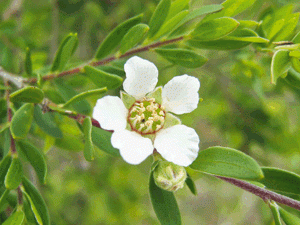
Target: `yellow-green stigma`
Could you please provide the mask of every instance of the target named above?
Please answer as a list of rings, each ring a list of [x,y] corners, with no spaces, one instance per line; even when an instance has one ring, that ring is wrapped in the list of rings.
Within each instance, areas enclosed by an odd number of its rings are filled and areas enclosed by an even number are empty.
[[[133,130],[143,135],[152,134],[153,134],[163,128],[165,118],[165,114],[166,116],[164,109],[161,105],[156,102],[154,98],[145,98],[141,101],[136,101],[130,109],[129,111],[128,122]]]

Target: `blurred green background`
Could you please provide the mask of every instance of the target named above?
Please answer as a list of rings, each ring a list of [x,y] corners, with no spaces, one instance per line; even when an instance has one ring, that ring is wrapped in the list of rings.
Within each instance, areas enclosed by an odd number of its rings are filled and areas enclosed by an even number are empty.
[[[277,86],[270,84],[270,72],[271,54],[256,51],[251,45],[243,49],[234,51],[216,51],[198,50],[210,60],[200,69],[188,69],[172,65],[151,51],[138,55],[155,63],[159,70],[159,85],[164,85],[174,76],[188,74],[197,77],[201,81],[200,96],[203,100],[194,112],[180,117],[185,125],[195,128],[201,140],[200,149],[218,145],[239,149],[257,160],[260,165],[276,167],[289,170],[300,174],[300,106],[299,102],[300,90],[292,88],[279,78]],[[95,161],[90,163],[85,160],[82,153],[82,135],[75,122],[68,118],[59,117],[70,125],[60,128],[76,138],[70,152],[53,146],[54,141],[43,133],[36,125],[32,127],[31,138],[46,152],[49,171],[48,180],[45,186],[40,185],[32,169],[27,164],[27,174],[40,189],[50,210],[52,224],[59,225],[138,224],[159,224],[151,205],[148,190],[149,171],[152,161],[151,157],[136,167],[126,163],[120,158],[110,156],[98,149]],[[79,47],[72,60],[75,65],[92,59],[101,40],[117,25],[128,18],[141,13],[145,13],[144,20],[147,23],[159,0],[60,0],[56,1],[44,0],[1,0],[0,9],[0,55],[1,63],[6,65],[5,69],[18,74],[24,72],[23,64],[26,46],[31,48],[34,69],[42,72],[44,67],[50,65],[61,40],[72,31],[78,33]],[[186,187],[176,192],[182,216],[183,224],[196,225],[200,224],[217,225],[274,224],[269,208],[261,199],[215,178],[211,176],[191,173],[196,182],[199,196],[193,196]],[[270,6],[275,10],[287,4],[293,4],[295,12],[300,10],[300,3],[296,0],[258,0],[251,8],[236,17],[240,19],[248,19],[259,20],[259,16]],[[62,81],[79,91],[95,87],[80,74],[73,77],[67,77]],[[191,9],[214,3],[218,4],[223,1],[192,0]],[[45,84],[45,88],[51,95],[51,82]],[[97,99],[91,97],[89,101],[93,107]],[[108,93],[112,95],[119,95],[118,91]],[[7,55],[11,56],[7,63]],[[1,90],[0,97],[5,94]]]

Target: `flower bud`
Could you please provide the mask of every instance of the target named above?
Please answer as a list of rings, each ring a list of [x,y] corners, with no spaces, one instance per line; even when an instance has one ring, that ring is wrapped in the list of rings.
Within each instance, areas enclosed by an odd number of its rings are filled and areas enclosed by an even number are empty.
[[[171,162],[163,161],[161,161],[155,168],[153,173],[155,184],[159,187],[165,190],[170,191],[175,191],[183,187],[186,179],[187,178],[187,174],[185,168],[181,166],[179,166]]]

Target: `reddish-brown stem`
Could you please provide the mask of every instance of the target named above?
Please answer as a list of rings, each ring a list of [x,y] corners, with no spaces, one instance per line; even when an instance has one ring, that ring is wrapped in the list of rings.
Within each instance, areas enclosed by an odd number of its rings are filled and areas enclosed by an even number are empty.
[[[86,65],[97,66],[104,65],[119,58],[123,58],[129,56],[152,49],[162,46],[177,42],[182,40],[185,38],[182,36],[176,38],[164,41],[160,41],[146,46],[137,48],[129,51],[123,54],[118,57],[114,56],[103,59],[103,60],[91,62]],[[66,71],[62,72],[58,74],[50,74],[42,77],[43,80],[50,80],[55,78],[62,77],[73,74],[78,73],[82,70],[84,66],[82,66]],[[28,80],[23,81],[26,83],[30,83],[32,84],[37,82],[37,78],[32,78]]]
[[[18,199],[18,204],[21,205],[23,204],[23,196],[20,186],[22,185],[19,185],[18,189],[17,187]]]
[[[6,90],[6,95],[7,111],[7,118],[8,122],[11,122],[12,118],[12,111],[10,105],[9,96],[10,94],[9,89]],[[10,135],[10,143],[11,141],[10,149],[12,154],[16,154],[16,151],[15,142],[11,134]],[[9,87],[9,84],[7,80],[5,83],[5,85],[8,87]]]
[[[273,192],[249,183],[245,181],[232,178],[228,178],[219,176],[216,176],[216,177],[234,185],[255,195],[256,195],[261,198],[265,201],[272,200],[278,203],[280,203],[296,209],[300,211],[300,202],[290,198]]]

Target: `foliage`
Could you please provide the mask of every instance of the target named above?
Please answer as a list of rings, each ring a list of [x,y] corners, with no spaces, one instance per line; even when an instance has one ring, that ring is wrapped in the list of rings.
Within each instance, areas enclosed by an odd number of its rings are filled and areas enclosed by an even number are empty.
[[[89,0],[19,1],[3,0],[0,6],[0,224],[215,224],[227,223],[236,224],[290,224],[299,223],[300,198],[299,177],[300,147],[300,59],[299,2],[281,0],[263,1],[253,0],[201,1],[193,0],[109,1]],[[113,131],[105,131],[91,115],[97,100],[105,95],[119,95],[125,77],[124,64],[128,58],[137,54],[156,63],[160,74],[158,84],[163,85],[179,74],[193,75],[201,81],[200,101],[197,109],[190,114],[180,116],[181,121],[169,114],[168,126],[183,123],[195,129],[201,140],[198,158],[187,168],[186,187],[174,193],[159,188],[155,183],[153,172],[162,158],[154,151],[154,164],[150,158],[137,167],[124,163],[118,149],[114,148],[110,141]],[[128,109],[136,101],[129,95],[121,90],[121,97]],[[262,201],[226,184],[224,180],[260,197]],[[158,87],[150,97],[161,96],[162,89]],[[276,200],[280,193],[282,200]]]

